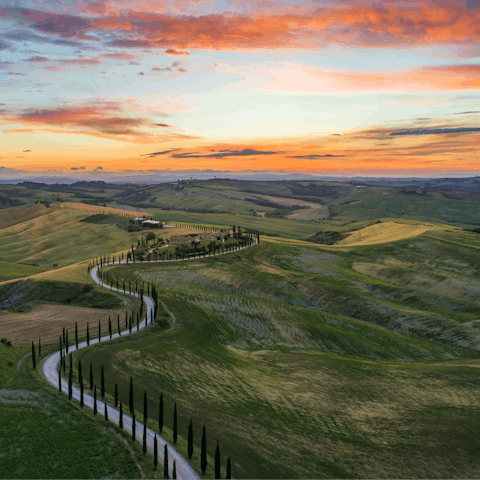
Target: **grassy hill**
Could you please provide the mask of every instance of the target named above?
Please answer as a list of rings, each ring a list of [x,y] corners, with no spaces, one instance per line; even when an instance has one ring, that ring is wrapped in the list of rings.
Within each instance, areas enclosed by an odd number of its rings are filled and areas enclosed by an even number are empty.
[[[247,199],[249,195],[276,197],[276,202],[308,202],[328,209],[331,217],[310,221],[221,213],[197,213],[159,208],[171,198],[173,185],[144,187],[92,185],[69,186],[71,191],[42,191],[47,195],[61,195],[70,208],[35,206],[0,211],[0,260],[5,261],[2,305],[28,292],[25,311],[0,315],[0,328],[21,328],[21,322],[36,322],[35,333],[51,327],[54,331],[62,318],[94,318],[93,306],[109,303],[111,294],[94,289],[94,298],[82,290],[91,283],[85,269],[89,258],[125,251],[148,231],[130,232],[115,222],[115,216],[141,210],[171,221],[256,229],[276,237],[262,236],[261,245],[234,254],[177,264],[139,264],[109,268],[116,277],[154,282],[168,318],[175,318],[181,328],[166,331],[155,327],[133,337],[92,347],[75,357],[94,365],[95,382],[99,384],[100,364],[105,366],[107,390],[111,396],[116,382],[120,387],[120,400],[127,403],[129,376],[133,376],[138,418],[142,418],[143,392],[147,389],[150,421],[157,422],[159,394],[165,395],[166,438],[171,438],[174,401],[179,409],[179,448],[184,449],[188,423],[193,418],[195,447],[198,453],[202,425],[206,424],[209,455],[213,456],[216,439],[220,442],[223,463],[231,455],[235,478],[269,478],[476,477],[480,475],[478,428],[480,407],[480,315],[479,234],[447,225],[476,220],[475,202],[405,194],[391,187],[362,188],[330,182],[243,182],[225,181],[193,182],[188,186],[215,204],[223,190],[226,201],[256,209],[262,206]],[[29,351],[15,344],[0,361],[0,380],[16,379],[7,389],[30,388],[41,393],[41,405],[47,392],[36,374],[23,365],[18,374],[15,365]],[[80,221],[105,209],[99,205],[74,205],[83,193],[113,206],[113,200],[150,205],[142,208],[126,204],[123,211],[111,209],[103,224]],[[47,420],[26,416],[24,436],[35,438],[34,429],[46,428]],[[93,469],[97,475],[139,476],[126,465],[111,465],[107,472]],[[195,232],[195,227],[162,230],[162,237]],[[26,402],[3,418],[20,419],[23,411],[34,404]],[[308,237],[332,240],[330,246],[305,241]],[[29,455],[25,441],[12,433],[15,442]],[[79,419],[68,409],[57,420]],[[21,187],[23,195],[39,192],[29,185]],[[10,476],[26,475],[19,464]],[[31,275],[29,280],[12,281],[16,275]],[[58,398],[55,408],[60,411],[67,402]],[[87,455],[93,455],[83,443],[77,445]],[[110,313],[124,308],[108,304]],[[179,201],[175,208],[189,208]]]
[[[158,395],[164,393],[167,428],[172,429],[173,403],[178,403],[180,436],[186,437],[188,422],[193,418],[196,448],[200,447],[200,428],[206,423],[209,453],[213,455],[214,441],[219,438],[223,456],[232,455],[235,477],[252,478],[462,477],[479,475],[480,463],[476,454],[480,444],[475,435],[480,405],[476,392],[480,385],[480,335],[470,322],[478,317],[480,299],[478,266],[479,235],[458,230],[428,232],[392,243],[360,246],[323,247],[306,242],[278,238],[262,240],[261,245],[235,255],[203,260],[187,264],[122,266],[109,269],[117,276],[154,282],[166,307],[175,317],[182,328],[163,332],[153,330],[131,340],[95,347],[80,354],[82,361],[105,365],[107,388],[112,394],[115,383],[127,385],[131,375],[134,379],[136,405],[142,405],[144,388],[147,392],[152,420],[156,422]],[[126,387],[119,390],[122,401],[129,400]],[[361,271],[362,264],[379,266]],[[452,443],[457,447],[453,458]]]
[[[79,203],[114,207],[119,204],[144,210],[186,212],[190,214],[257,215],[270,215],[321,223],[325,219],[347,222],[367,220],[386,217],[401,218],[424,221],[439,221],[456,224],[480,224],[478,181],[473,179],[452,183],[449,179],[433,182],[423,182],[422,187],[413,186],[400,182],[398,186],[365,184],[357,185],[348,183],[321,181],[255,181],[217,179],[213,180],[188,180],[143,186],[135,185],[118,185],[101,182],[79,182],[69,185],[50,185],[27,182],[17,185],[0,185],[0,201],[3,194],[18,204],[32,204],[36,201],[58,205],[63,202]],[[0,203],[0,207],[8,205]]]

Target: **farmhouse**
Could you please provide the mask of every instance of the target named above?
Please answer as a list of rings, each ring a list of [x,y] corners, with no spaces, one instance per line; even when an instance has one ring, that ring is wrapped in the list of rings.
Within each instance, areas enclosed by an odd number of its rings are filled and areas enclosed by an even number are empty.
[[[199,241],[198,237],[193,237],[177,236],[173,236],[170,238],[169,245],[175,246],[173,245],[190,245],[195,241]]]
[[[197,235],[202,241],[210,240],[211,241],[216,241],[219,235],[221,239],[225,237],[227,233],[221,232],[203,232]]]

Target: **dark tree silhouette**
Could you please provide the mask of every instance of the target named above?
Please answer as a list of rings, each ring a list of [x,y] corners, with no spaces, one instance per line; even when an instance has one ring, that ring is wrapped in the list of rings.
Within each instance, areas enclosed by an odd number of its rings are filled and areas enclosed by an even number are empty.
[[[98,414],[97,413],[97,398],[96,385],[94,385],[94,415]]]
[[[110,315],[108,319],[108,323],[109,333],[110,339],[112,339],[112,327]]]
[[[34,343],[32,340],[32,363],[34,370],[36,367],[36,361],[35,350]]]
[[[68,388],[68,392],[69,400],[73,399],[72,398],[73,376],[73,370],[72,365],[70,362],[69,377]]]
[[[89,322],[87,322],[87,326],[86,337],[87,345],[88,347],[90,343],[89,334]]]
[[[175,479],[176,480],[177,476],[176,469],[176,461],[174,460],[173,464],[172,479]]]
[[[132,440],[135,441],[136,435],[136,424],[135,417],[135,413],[133,410],[132,415]]]
[[[98,332],[99,340],[99,344],[101,341],[101,326],[100,321],[99,319],[98,328]],[[68,333],[67,331],[67,335],[68,337]]]
[[[104,368],[102,364],[101,369],[101,397],[104,398],[105,394],[105,383]]]
[[[215,479],[219,479],[221,478],[220,473],[220,450],[218,440],[217,441],[217,445],[215,455]]]
[[[83,377],[81,360],[80,359],[78,366],[78,379],[80,386],[80,407],[83,408],[84,402],[84,394]]]
[[[66,338],[65,345],[67,355],[69,353],[68,350],[69,344],[68,333],[68,329],[66,332]]]
[[[134,409],[133,390],[133,379],[134,378],[130,377],[130,382],[129,401],[129,409],[130,413],[132,413]]]
[[[154,470],[156,471],[158,464],[158,444],[156,435],[155,433],[154,440]]]
[[[207,467],[207,463],[206,440],[206,431],[205,426],[204,424],[202,436],[201,451],[201,467],[202,473],[204,476]]]
[[[146,455],[147,449],[147,426],[146,422],[144,422],[143,435],[143,454]]]
[[[144,392],[144,423],[146,423],[148,415],[147,410],[147,393],[145,389]]]
[[[119,421],[119,426],[122,430],[123,428],[123,407],[122,402],[120,402],[120,406]]]
[[[76,350],[78,350],[78,326],[76,321],[75,326],[75,340]]]
[[[168,479],[169,478],[168,471],[168,448],[167,444],[165,444],[164,449],[164,479]]]
[[[162,433],[163,427],[163,415],[164,411],[163,404],[163,394],[160,395],[159,406],[159,432]]]
[[[108,411],[107,404],[108,403],[104,402],[104,416],[106,421],[108,421]]]
[[[61,371],[61,366],[60,366],[58,374],[59,378],[59,392],[63,391],[62,390],[62,386]]]
[[[231,479],[231,461],[230,457],[228,457],[227,464],[226,479]]]
[[[177,435],[178,431],[177,422],[177,410],[176,401],[175,404],[174,409],[173,428],[173,442],[176,443],[177,441]]]
[[[191,418],[188,430],[188,454],[189,458],[192,458],[193,452],[193,421]]]

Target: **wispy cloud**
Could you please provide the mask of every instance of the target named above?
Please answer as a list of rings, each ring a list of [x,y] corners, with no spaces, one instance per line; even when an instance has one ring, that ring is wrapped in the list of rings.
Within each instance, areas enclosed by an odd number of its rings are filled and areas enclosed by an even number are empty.
[[[393,136],[418,135],[438,135],[456,133],[467,133],[480,132],[480,128],[471,128],[467,127],[465,128],[461,127],[459,128],[446,128],[432,129],[410,130],[393,132],[388,135]]]
[[[19,123],[26,125],[40,127],[54,127],[47,130],[51,133],[70,133],[83,134],[138,143],[153,143],[167,141],[177,138],[189,138],[181,134],[156,135],[145,130],[152,125],[148,118],[129,116],[120,103],[114,102],[92,102],[87,105],[64,106],[52,108],[36,109],[28,109],[18,112],[3,112],[0,117],[4,122]],[[71,131],[59,128],[66,127],[72,129]],[[13,131],[8,132],[4,130],[4,133],[13,133]]]
[[[270,155],[279,154],[285,152],[269,151],[261,151],[247,148],[240,150],[222,150],[219,152],[210,154],[194,153],[187,153],[173,154],[172,157],[175,158],[213,158],[236,157],[258,155]]]
[[[346,156],[344,155],[340,155],[326,154],[322,155],[313,154],[309,155],[302,155],[286,156],[286,158],[300,158],[310,160],[315,160],[325,158],[337,158]]]

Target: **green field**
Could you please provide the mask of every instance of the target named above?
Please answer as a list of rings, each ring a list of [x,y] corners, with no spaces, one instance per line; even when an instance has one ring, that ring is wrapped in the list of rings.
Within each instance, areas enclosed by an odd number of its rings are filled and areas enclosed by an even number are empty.
[[[0,421],[2,428],[0,439],[0,478],[137,478],[154,477],[151,454],[144,458],[139,449],[126,436],[91,412],[82,411],[78,405],[69,403],[65,395],[60,395],[40,378],[39,369],[35,372],[31,369],[30,347],[7,346],[0,342]],[[46,348],[44,353],[51,352],[51,348]]]
[[[198,470],[201,428],[206,424],[208,454],[213,457],[217,438],[222,452],[222,466],[231,455],[234,478],[477,478],[480,474],[478,429],[480,422],[480,305],[479,234],[438,224],[479,221],[475,202],[402,194],[389,187],[360,188],[331,182],[258,182],[210,181],[188,185],[214,203],[218,197],[202,190],[241,190],[329,204],[331,218],[306,222],[246,215],[237,203],[237,214],[201,213],[160,209],[170,197],[171,186],[82,186],[84,194],[137,202],[138,208],[170,222],[250,228],[280,237],[261,236],[261,245],[228,255],[172,264],[136,264],[108,267],[110,273],[122,279],[141,280],[155,284],[165,310],[162,315],[164,326],[178,322],[180,329],[150,328],[131,338],[96,345],[76,355],[86,364],[92,362],[97,385],[101,364],[105,367],[107,392],[111,397],[116,382],[120,387],[120,399],[127,404],[130,375],[134,378],[136,407],[141,417],[144,389],[148,394],[150,423],[156,426],[159,394],[164,393],[166,437],[170,442],[174,401],[179,409],[179,450],[184,452],[188,423],[193,418],[195,449],[193,465]],[[132,444],[121,440],[117,431],[60,397],[30,368],[28,348],[0,343],[0,379],[2,412],[7,441],[1,444],[0,469],[8,478],[158,477]],[[90,213],[38,205],[0,211],[0,256],[8,283],[0,284],[0,303],[4,311],[14,297],[19,315],[41,303],[116,308],[121,299],[92,285],[86,269],[89,259],[129,250],[146,232],[129,232],[123,226],[82,222]],[[386,243],[324,246],[304,241],[308,236],[335,241],[364,227],[378,227],[377,222],[414,225],[420,220],[433,222],[431,231],[394,241],[385,234]],[[65,442],[65,453],[58,462],[36,440],[42,431],[56,449]],[[195,232],[195,228],[155,230],[168,240],[169,235]],[[73,456],[76,450],[88,460],[85,472]],[[62,199],[77,200],[81,193],[63,192]],[[108,459],[109,452],[119,452],[117,461]],[[75,428],[78,435],[67,437],[68,428]],[[43,466],[38,474],[31,473],[36,463]],[[212,457],[206,478],[213,476]],[[61,194],[44,190],[49,199]],[[11,282],[20,275],[33,277]],[[18,360],[27,355],[18,371]],[[13,398],[24,403],[8,403]]]
[[[261,244],[238,254],[175,265],[134,265],[110,268],[114,275],[154,282],[166,307],[181,325],[180,330],[152,331],[125,343],[106,344],[80,353],[82,361],[105,366],[108,390],[112,393],[114,384],[127,385],[131,375],[134,379],[136,404],[141,406],[146,388],[154,422],[160,392],[166,397],[167,427],[172,428],[173,401],[178,403],[180,434],[185,438],[190,417],[196,427],[195,444],[200,447],[200,428],[206,423],[211,456],[218,438],[224,454],[233,456],[235,477],[252,478],[476,477],[480,472],[476,429],[480,423],[480,401],[476,393],[480,385],[480,338],[478,330],[465,324],[478,317],[479,300],[476,245],[461,248],[452,243],[452,232],[436,232],[388,244],[346,248],[324,248],[302,242],[264,238]],[[385,278],[358,272],[358,264],[382,265],[387,271]],[[457,241],[475,244],[475,233],[453,233]],[[128,402],[128,390],[120,389],[120,398]],[[421,273],[424,283],[416,283]]]
[[[43,271],[42,268],[29,265],[25,265],[0,261],[0,282],[32,275],[34,275]]]

